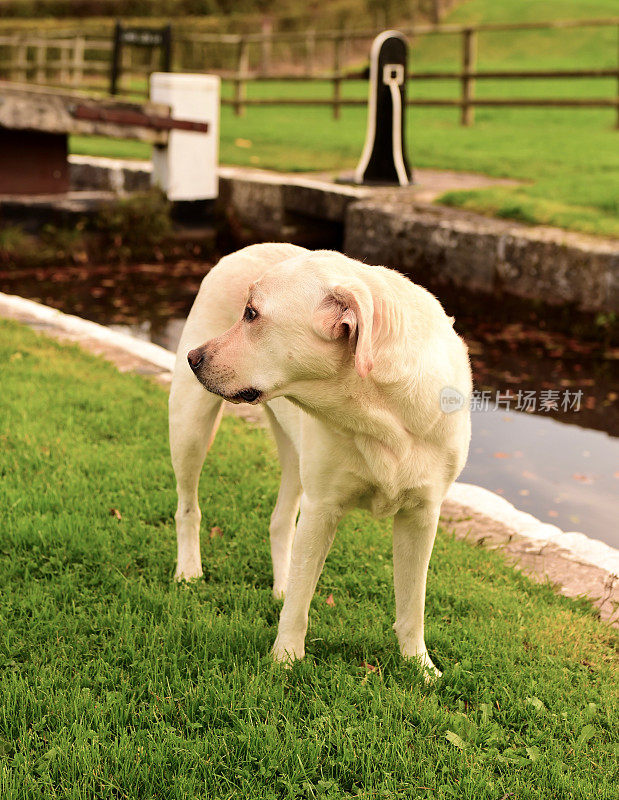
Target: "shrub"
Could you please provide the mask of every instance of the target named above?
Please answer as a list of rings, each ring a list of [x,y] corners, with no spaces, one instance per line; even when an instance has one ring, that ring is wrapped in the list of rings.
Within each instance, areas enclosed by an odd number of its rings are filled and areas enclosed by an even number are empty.
[[[108,254],[124,260],[130,258],[152,258],[154,251],[172,234],[172,225],[170,213],[170,204],[163,193],[156,189],[112,201],[102,208],[95,219],[94,226],[101,236],[103,247],[112,253]]]

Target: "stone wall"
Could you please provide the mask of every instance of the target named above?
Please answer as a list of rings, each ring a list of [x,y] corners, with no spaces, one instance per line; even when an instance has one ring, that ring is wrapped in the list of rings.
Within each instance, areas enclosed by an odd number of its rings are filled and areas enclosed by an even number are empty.
[[[421,283],[448,283],[470,290],[496,295],[506,293],[521,298],[540,300],[552,306],[569,305],[584,311],[619,311],[619,243],[552,229],[525,226],[434,206],[404,206],[388,202],[362,201],[348,206],[345,224],[344,251],[351,256],[365,261],[394,267]]]

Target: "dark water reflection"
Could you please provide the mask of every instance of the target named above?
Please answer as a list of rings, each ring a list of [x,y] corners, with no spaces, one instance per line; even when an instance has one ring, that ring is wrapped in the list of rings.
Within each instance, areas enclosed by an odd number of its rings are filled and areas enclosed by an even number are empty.
[[[544,329],[537,322],[505,324],[482,308],[467,315],[459,315],[456,326],[468,342],[477,390],[516,396],[518,391],[536,392],[539,400],[542,391],[582,392],[578,411],[553,410],[522,413],[507,409],[473,413],[473,436],[469,461],[460,479],[497,491],[519,508],[569,531],[580,531],[619,547],[619,353],[599,344],[583,342]],[[163,264],[120,267],[70,267],[0,272],[0,291],[21,295],[115,328],[175,351],[185,318],[208,266],[203,263],[181,262],[174,265]]]

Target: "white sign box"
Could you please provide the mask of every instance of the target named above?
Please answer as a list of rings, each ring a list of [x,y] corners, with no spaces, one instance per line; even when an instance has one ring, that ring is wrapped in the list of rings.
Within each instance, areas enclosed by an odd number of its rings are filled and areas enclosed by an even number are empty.
[[[172,117],[177,119],[208,123],[208,133],[177,130],[170,131],[168,145],[153,148],[153,183],[161,187],[171,201],[190,201],[216,198],[218,193],[218,179],[217,175],[218,161],[220,92],[220,80],[218,76],[197,74],[179,74],[156,72],[150,76],[150,95],[153,102],[165,104],[171,107]]]

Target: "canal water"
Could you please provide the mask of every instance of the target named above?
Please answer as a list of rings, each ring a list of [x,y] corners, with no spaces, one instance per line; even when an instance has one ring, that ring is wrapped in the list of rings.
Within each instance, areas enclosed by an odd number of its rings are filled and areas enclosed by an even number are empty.
[[[479,310],[457,317],[456,327],[469,345],[476,389],[473,401],[473,433],[468,464],[459,479],[498,492],[517,507],[567,531],[579,531],[619,548],[619,351],[599,343],[581,341],[546,329],[543,319],[512,322],[499,321],[496,309]],[[185,318],[208,266],[203,263],[181,262],[174,265],[84,266],[0,272],[0,291],[21,295],[175,350]]]

